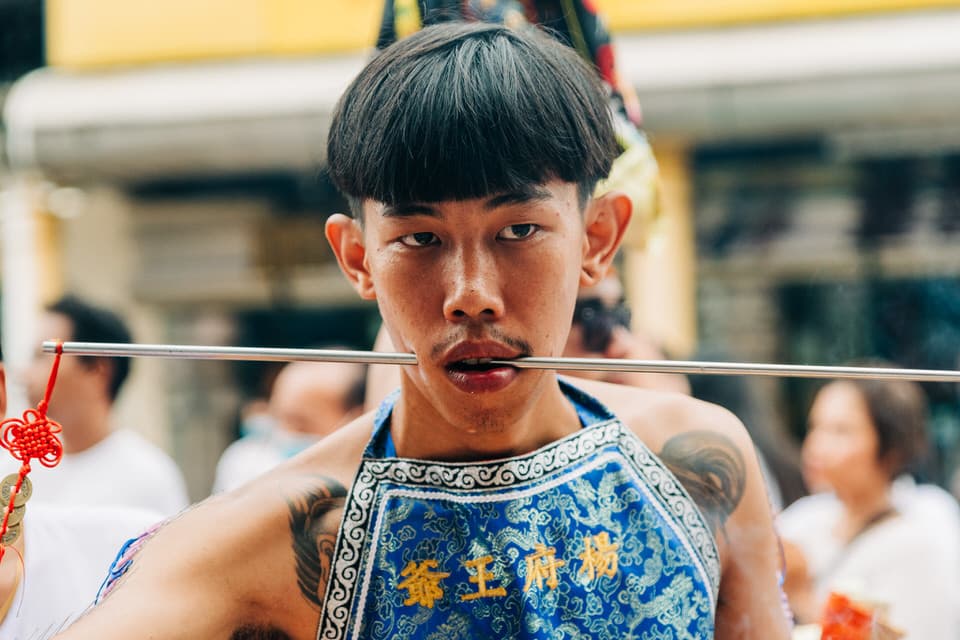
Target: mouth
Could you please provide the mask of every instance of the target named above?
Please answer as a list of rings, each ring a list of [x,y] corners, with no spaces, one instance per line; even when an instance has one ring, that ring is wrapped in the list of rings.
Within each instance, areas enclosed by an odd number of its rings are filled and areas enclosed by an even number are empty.
[[[450,371],[467,373],[478,372],[480,373],[487,372],[500,368],[507,368],[516,369],[513,367],[501,363],[508,358],[491,358],[468,358],[451,362],[445,366]],[[493,363],[495,359],[498,363]]]
[[[520,375],[520,369],[503,363],[521,356],[517,352],[495,344],[480,345],[463,344],[451,351],[448,355],[444,366],[448,379],[458,388],[469,393],[476,393],[497,391],[506,387]]]

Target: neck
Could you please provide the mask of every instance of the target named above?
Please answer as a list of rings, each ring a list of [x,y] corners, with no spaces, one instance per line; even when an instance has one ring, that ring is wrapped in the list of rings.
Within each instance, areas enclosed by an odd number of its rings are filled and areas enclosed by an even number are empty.
[[[63,441],[65,453],[72,454],[82,452],[98,444],[110,434],[110,407],[108,405],[103,407],[97,406],[91,406],[84,415],[76,416],[65,426]]]
[[[893,508],[889,483],[884,485],[846,495],[837,494],[844,506],[844,515],[837,532],[843,539],[850,540],[876,519],[886,513],[890,512]]]
[[[391,417],[391,433],[398,456],[418,459],[452,461],[468,461],[491,460],[525,454],[576,431],[580,426],[576,410],[562,392],[554,374],[543,374],[539,387],[531,393],[515,393],[499,402],[496,398],[481,398],[478,408],[468,407],[460,412],[447,411],[433,403],[409,380],[404,379],[402,392]]]

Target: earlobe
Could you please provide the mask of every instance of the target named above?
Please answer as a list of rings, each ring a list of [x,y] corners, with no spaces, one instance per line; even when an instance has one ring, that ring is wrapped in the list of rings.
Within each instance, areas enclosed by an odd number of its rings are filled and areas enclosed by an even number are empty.
[[[620,246],[632,215],[632,203],[628,196],[618,191],[611,191],[593,199],[588,205],[585,214],[585,233],[583,246],[584,250],[580,282],[580,286],[589,286],[597,283],[605,276]]]
[[[366,257],[366,250],[362,231],[358,223],[352,218],[340,213],[329,216],[326,222],[325,233],[328,241],[336,257],[341,270],[361,297],[368,300],[372,300],[376,298],[375,288],[368,267]]]

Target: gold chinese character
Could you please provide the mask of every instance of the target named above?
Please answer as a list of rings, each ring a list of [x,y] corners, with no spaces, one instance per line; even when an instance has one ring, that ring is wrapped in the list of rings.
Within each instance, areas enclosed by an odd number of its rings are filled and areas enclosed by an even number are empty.
[[[617,550],[620,544],[610,544],[608,532],[602,532],[597,535],[584,537],[584,550],[579,557],[583,562],[579,573],[587,573],[588,580],[593,580],[597,577],[605,576],[615,577],[618,567],[618,559]]]
[[[409,597],[404,601],[404,605],[418,604],[432,609],[436,600],[443,597],[443,591],[439,584],[442,578],[448,577],[451,573],[433,571],[438,565],[437,560],[425,560],[420,563],[410,561],[402,571],[401,575],[407,578],[397,585],[399,589],[406,589]]]
[[[555,548],[546,546],[542,544],[535,544],[535,552],[526,556],[526,583],[523,591],[528,591],[535,580],[538,588],[542,589],[544,580],[552,590],[558,586],[557,568],[564,566],[566,562],[555,558]]]
[[[461,596],[461,601],[465,601],[474,600],[483,597],[489,597],[506,596],[506,591],[504,587],[488,588],[487,581],[495,578],[494,574],[486,570],[486,566],[494,560],[490,554],[473,560],[465,561],[465,566],[477,570],[476,576],[470,576],[469,581],[476,584],[479,591]]]

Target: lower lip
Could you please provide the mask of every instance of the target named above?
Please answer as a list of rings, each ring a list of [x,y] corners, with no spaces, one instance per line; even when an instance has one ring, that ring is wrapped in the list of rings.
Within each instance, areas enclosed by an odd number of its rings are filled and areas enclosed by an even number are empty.
[[[519,374],[519,370],[512,367],[502,367],[483,371],[467,371],[447,369],[447,375],[454,385],[463,391],[470,393],[478,393],[493,392],[501,390],[508,386]]]

